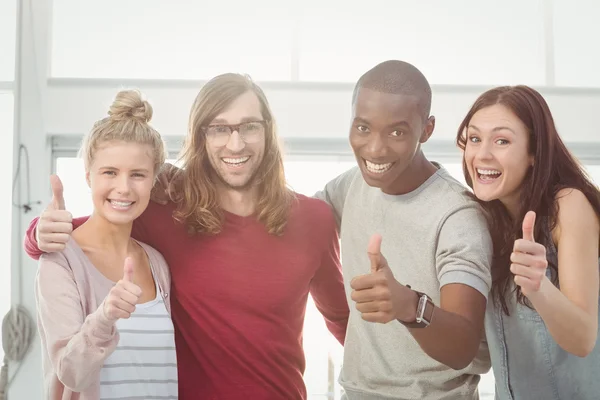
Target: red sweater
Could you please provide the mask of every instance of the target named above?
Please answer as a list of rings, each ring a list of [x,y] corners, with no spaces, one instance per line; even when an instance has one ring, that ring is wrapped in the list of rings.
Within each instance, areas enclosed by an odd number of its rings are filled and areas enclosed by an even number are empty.
[[[134,223],[132,236],[152,246],[162,253],[169,265],[172,276],[171,301],[178,362],[179,400],[212,399],[306,399],[306,390],[303,380],[305,361],[302,344],[302,336],[307,297],[310,292],[330,331],[343,345],[349,313],[339,259],[339,244],[335,221],[329,206],[322,201],[298,195],[299,200],[293,207],[284,235],[277,237],[267,233],[265,227],[252,217],[242,217],[227,213],[222,233],[215,236],[189,236],[183,226],[172,219],[174,204],[164,206],[151,202],[147,209]],[[37,259],[41,253],[35,240],[36,218],[28,229],[25,240],[26,253]],[[85,222],[86,218],[74,219],[74,228]]]

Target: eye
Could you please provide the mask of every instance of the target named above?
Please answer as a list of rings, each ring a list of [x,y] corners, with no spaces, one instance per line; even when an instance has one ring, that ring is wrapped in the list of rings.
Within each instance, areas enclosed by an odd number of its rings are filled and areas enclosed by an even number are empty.
[[[209,128],[209,131],[216,133],[223,133],[228,132],[229,128],[228,126],[224,125],[211,125],[207,128]]]
[[[504,139],[498,139],[496,142],[497,144],[502,145],[506,145],[510,143],[508,140]]]
[[[114,171],[104,171],[103,173],[104,175],[115,176],[116,174],[116,172]]]
[[[251,122],[246,124],[245,125],[245,129],[249,131],[252,131],[260,129],[262,126],[262,125],[256,122]]]
[[[480,140],[477,136],[471,135],[473,136],[469,136],[468,140],[473,143],[479,143],[480,141]]]
[[[367,133],[368,131],[368,127],[367,127],[363,125],[357,125],[356,128],[359,132],[363,133]]]
[[[145,175],[142,173],[133,173],[132,176],[141,178],[145,178]]]
[[[389,134],[394,137],[400,137],[405,135],[404,131],[400,130],[395,130]]]

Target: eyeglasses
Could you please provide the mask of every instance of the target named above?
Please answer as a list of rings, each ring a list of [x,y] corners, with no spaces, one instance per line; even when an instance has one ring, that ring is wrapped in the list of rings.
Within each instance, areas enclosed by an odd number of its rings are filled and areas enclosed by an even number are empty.
[[[261,140],[265,132],[267,121],[264,120],[260,121],[252,121],[234,125],[222,124],[215,124],[202,127],[203,132],[204,131],[208,141],[217,146],[223,146],[228,143],[232,132],[237,131],[244,142],[248,144],[256,143]]]

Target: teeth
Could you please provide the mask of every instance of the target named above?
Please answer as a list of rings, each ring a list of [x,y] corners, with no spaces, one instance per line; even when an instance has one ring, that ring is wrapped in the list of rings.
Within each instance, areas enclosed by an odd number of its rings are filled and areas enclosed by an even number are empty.
[[[247,157],[237,158],[222,158],[222,160],[226,163],[230,164],[237,165],[244,163],[249,160],[250,157],[248,155]]]
[[[385,172],[390,169],[390,168],[393,164],[394,163],[378,164],[374,163],[367,160],[365,160],[366,165],[368,170],[371,172],[377,173],[381,173]]]
[[[122,202],[111,200],[110,199],[111,204],[115,205],[119,207],[126,207],[130,206],[133,202]]]
[[[482,175],[499,175],[502,173],[499,171],[495,170],[481,169],[477,169],[477,172]]]

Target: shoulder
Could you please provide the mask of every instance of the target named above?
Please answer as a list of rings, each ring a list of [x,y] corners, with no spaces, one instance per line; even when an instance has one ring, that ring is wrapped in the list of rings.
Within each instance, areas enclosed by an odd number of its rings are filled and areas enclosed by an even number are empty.
[[[337,225],[334,212],[332,206],[323,200],[317,198],[311,197],[296,193],[295,196],[296,197],[295,202],[292,208],[292,213],[291,218],[295,221],[294,226],[303,226],[305,227],[314,233],[319,231],[327,233],[337,229]]]
[[[143,249],[151,260],[155,262],[159,262],[161,267],[165,267],[166,269],[166,261],[161,253],[153,247],[146,243],[140,241],[136,241]]]
[[[318,221],[323,218],[333,217],[333,212],[331,206],[326,202],[318,198],[310,197],[297,193],[295,193],[296,202],[294,207],[296,212],[300,217]]]
[[[572,227],[579,228],[597,229],[600,224],[598,213],[583,192],[577,189],[571,188],[566,188],[558,191],[555,197],[555,200],[558,206],[558,212],[556,228],[554,233],[560,236],[560,232],[564,230],[568,230]]]
[[[439,218],[440,228],[444,226],[448,220],[457,221],[468,229],[472,229],[487,230],[488,228],[483,207],[479,203],[475,198],[470,189],[450,175],[449,172],[442,167],[436,173],[436,179],[426,189],[422,196],[423,201],[418,203],[423,207],[429,211],[426,212],[437,214]]]

